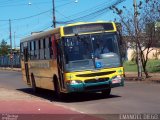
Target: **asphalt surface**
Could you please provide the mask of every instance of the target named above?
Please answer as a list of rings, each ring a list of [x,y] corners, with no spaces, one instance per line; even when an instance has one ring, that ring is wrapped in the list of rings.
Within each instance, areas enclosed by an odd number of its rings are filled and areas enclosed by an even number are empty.
[[[152,114],[160,113],[160,92],[159,94],[160,88],[160,84],[141,82],[125,82],[125,86],[123,87],[116,88],[112,89],[112,91],[111,96],[107,98],[103,96],[99,93],[90,93],[74,94],[68,95],[66,99],[64,100],[60,100],[54,99],[52,92],[53,91],[43,90],[39,91],[39,93],[35,94],[33,93],[31,89],[24,84],[22,80],[21,72],[4,71],[0,71],[0,85],[2,85],[9,89],[13,89],[22,92],[22,93],[31,95],[36,98],[58,104],[58,105],[77,111],[81,113],[96,115],[100,114],[100,115],[104,116],[107,114],[114,114],[135,113],[154,113]]]
[[[14,89],[27,88],[27,84],[26,86],[25,84],[22,80],[22,76],[21,72],[11,71],[0,70],[0,85],[2,85],[6,87],[7,88]]]
[[[27,87],[23,82],[21,78],[21,73],[19,72],[5,71],[0,71],[0,120],[54,120],[83,120],[81,119],[88,120],[102,120],[102,118],[95,116],[86,114],[82,114],[81,112],[76,111],[61,105],[53,101],[54,100],[53,91],[46,91],[42,90],[39,94],[34,94],[31,88]],[[42,95],[47,96],[45,97],[49,99],[46,99],[41,96]]]

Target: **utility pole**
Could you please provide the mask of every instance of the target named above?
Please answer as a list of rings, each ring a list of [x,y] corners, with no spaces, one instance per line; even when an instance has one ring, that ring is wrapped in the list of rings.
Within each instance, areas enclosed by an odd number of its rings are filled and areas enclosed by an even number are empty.
[[[16,49],[16,45],[15,38],[15,31],[14,33],[14,49]]]
[[[53,8],[53,27],[56,28],[56,22],[55,9],[55,0],[52,0]]]
[[[11,67],[13,70],[13,57],[12,44],[12,33],[11,24],[11,20],[9,18],[9,26],[10,36],[9,34],[10,42],[10,50],[11,48],[10,53],[10,61]]]
[[[138,75],[138,79],[141,80],[142,78],[142,64],[140,50],[139,46],[140,48],[139,37],[138,22],[138,15],[137,17],[138,13],[137,4],[136,0],[133,0],[134,12],[134,20],[135,32],[136,46],[137,59],[138,65],[137,63]]]

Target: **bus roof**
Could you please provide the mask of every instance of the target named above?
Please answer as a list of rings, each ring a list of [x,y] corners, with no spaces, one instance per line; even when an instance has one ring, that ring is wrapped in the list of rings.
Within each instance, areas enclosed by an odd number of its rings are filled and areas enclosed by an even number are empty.
[[[113,22],[99,21],[95,21],[97,22],[79,22],[70,24],[63,26],[61,26],[57,28],[42,32],[41,32],[34,34],[22,39],[21,40],[20,42],[30,41],[30,40],[42,38],[42,37],[52,35],[52,34],[60,32],[60,29],[63,28],[73,26],[83,25],[87,24],[102,23],[112,23],[115,28],[115,23]]]
[[[114,24],[114,22],[101,21],[97,21],[95,22],[80,22],[69,24],[63,27],[73,26],[78,25],[88,24],[99,23],[110,23]]]
[[[20,42],[30,41],[30,40],[42,38],[42,37],[52,35],[53,33],[57,33],[60,28],[54,28],[56,29],[52,29],[47,31],[41,32],[34,34],[31,35],[22,39],[21,40]]]

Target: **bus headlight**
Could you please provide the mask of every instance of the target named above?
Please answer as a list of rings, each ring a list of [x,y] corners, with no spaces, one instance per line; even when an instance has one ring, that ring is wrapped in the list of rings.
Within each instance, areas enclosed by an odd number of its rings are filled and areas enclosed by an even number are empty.
[[[112,78],[112,84],[121,83],[123,78],[123,76],[119,75]]]
[[[74,85],[81,83],[83,82],[79,80],[68,80],[66,83]]]

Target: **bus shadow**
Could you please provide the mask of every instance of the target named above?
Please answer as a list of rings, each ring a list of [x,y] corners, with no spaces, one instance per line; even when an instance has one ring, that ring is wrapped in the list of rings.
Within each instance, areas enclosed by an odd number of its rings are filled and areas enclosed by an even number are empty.
[[[53,91],[49,90],[41,89],[38,90],[38,92],[34,93],[31,88],[25,88],[21,89],[16,89],[20,91],[34,96],[37,97],[47,100],[51,101],[52,102],[62,102],[66,103],[81,102],[96,100],[104,99],[117,98],[122,96],[115,95],[105,96],[103,94],[96,92],[98,93],[87,92],[89,93],[74,93],[65,95],[65,97],[61,99],[56,98]]]

